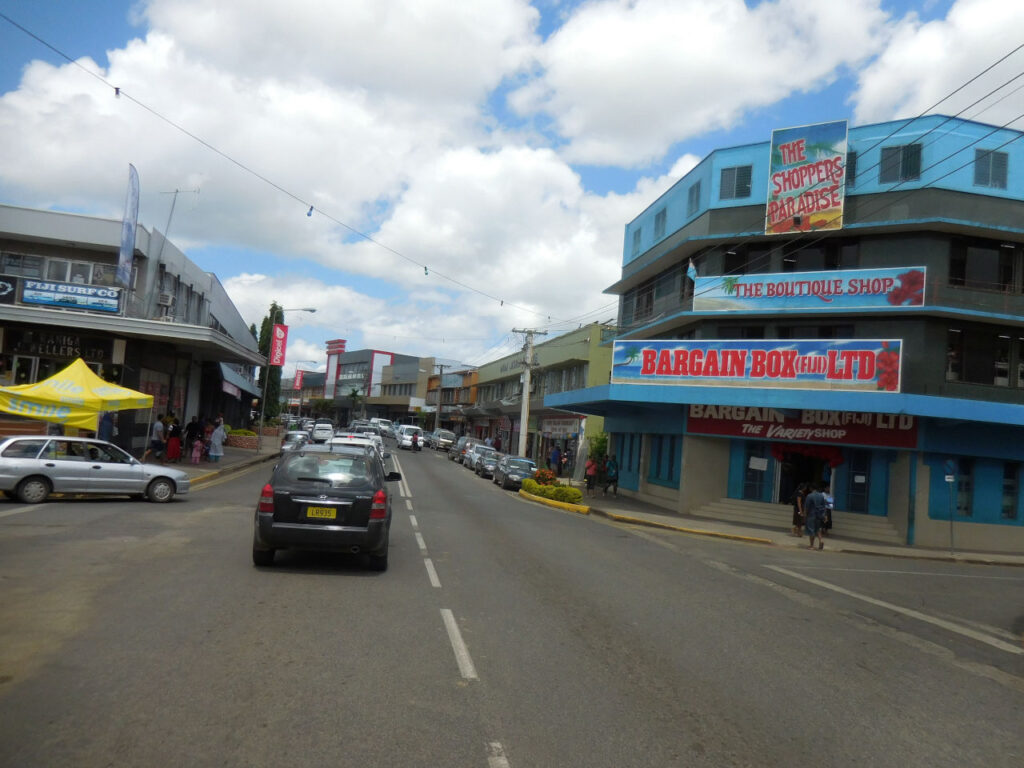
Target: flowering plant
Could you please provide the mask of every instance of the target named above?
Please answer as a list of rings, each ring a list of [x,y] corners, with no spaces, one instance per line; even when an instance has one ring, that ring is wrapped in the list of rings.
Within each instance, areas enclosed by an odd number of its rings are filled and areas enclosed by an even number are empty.
[[[558,485],[555,473],[551,470],[543,468],[535,470],[534,479],[538,484],[545,485]]]

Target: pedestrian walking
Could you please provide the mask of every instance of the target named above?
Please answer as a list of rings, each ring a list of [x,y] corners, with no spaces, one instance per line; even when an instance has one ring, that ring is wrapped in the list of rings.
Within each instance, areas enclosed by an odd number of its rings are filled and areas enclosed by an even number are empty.
[[[197,435],[192,442],[191,449],[191,464],[199,464],[202,458],[205,446],[202,438]]]
[[[823,550],[824,542],[822,534],[822,528],[827,512],[827,503],[823,492],[823,488],[820,484],[805,497],[803,505],[805,517],[805,529],[809,539],[808,548],[814,549],[815,538],[818,542],[817,550]]]
[[[617,497],[618,481],[618,466],[616,458],[613,456],[607,457],[605,468],[605,483],[603,495],[607,496],[609,489],[613,489],[613,495]]]
[[[154,455],[163,465],[163,454],[166,442],[165,429],[163,422],[164,414],[159,414],[152,425],[149,446],[144,453],[141,462],[145,462],[150,454]]]
[[[561,476],[561,460],[562,456],[559,448],[556,443],[552,450],[549,459],[549,468],[555,472],[557,476]]]
[[[588,497],[593,497],[597,479],[598,464],[593,457],[588,457],[585,466],[586,491]]]
[[[182,430],[179,420],[175,416],[167,429],[167,435],[166,456],[169,463],[180,463],[182,452]]]

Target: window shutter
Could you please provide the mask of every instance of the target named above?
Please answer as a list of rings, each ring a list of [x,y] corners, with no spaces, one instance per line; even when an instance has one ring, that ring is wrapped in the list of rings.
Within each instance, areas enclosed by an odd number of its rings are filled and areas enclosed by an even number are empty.
[[[691,186],[688,191],[688,203],[687,216],[689,217],[695,215],[699,208],[701,183],[699,180]]]
[[[736,168],[726,168],[721,170],[720,196],[720,200],[731,199],[735,197],[736,176]]]
[[[987,150],[975,149],[974,174],[974,185],[981,186],[988,186],[990,178],[990,154]]]
[[[1008,179],[1008,153],[1002,152],[995,152],[991,154],[991,165],[990,186],[997,187],[1003,189],[1007,189]]]
[[[901,180],[915,180],[920,178],[921,168],[921,154],[922,148],[920,144],[912,144],[903,147],[903,158]]]
[[[751,186],[752,166],[741,166],[736,169],[736,181],[735,198],[746,198],[751,196]]]
[[[879,179],[879,183],[891,183],[898,182],[900,175],[901,147],[884,147],[881,152],[881,159]]]
[[[847,186],[851,187],[855,186],[857,171],[857,151],[851,151],[847,152],[845,182]]]

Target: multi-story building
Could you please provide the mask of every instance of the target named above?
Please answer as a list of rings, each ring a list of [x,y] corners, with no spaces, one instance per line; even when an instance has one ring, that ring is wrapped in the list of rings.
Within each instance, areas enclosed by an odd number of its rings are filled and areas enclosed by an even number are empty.
[[[339,339],[327,342],[327,362],[323,397],[335,401],[335,418],[342,424],[360,415],[385,417],[389,418],[387,404],[380,401],[385,367],[395,364],[409,365],[417,362],[419,358],[385,351],[369,349],[346,351],[346,340]]]
[[[295,376],[281,379],[281,413],[299,417],[307,417],[321,415],[313,412],[311,405],[312,401],[324,399],[326,373],[303,370],[297,370]]]
[[[1024,143],[1020,132],[954,118],[930,116],[851,128],[829,124],[773,132],[772,141],[716,150],[626,226],[621,279],[607,290],[621,297],[611,380],[599,387],[547,397],[547,404],[603,415],[621,466],[621,487],[634,495],[680,512],[713,515],[720,499],[771,504],[786,503],[799,482],[825,482],[835,497],[837,528],[872,518],[905,544],[1024,552]]]
[[[0,206],[0,385],[31,383],[48,377],[79,357],[106,379],[154,395],[154,413],[173,413],[186,421],[193,415],[212,417],[222,413],[231,426],[246,426],[250,420],[253,399],[261,396],[252,376],[254,366],[266,363],[251,332],[214,274],[202,270],[161,234],[137,225],[130,279],[125,287],[115,281],[123,222],[58,212]],[[148,413],[120,412],[117,441],[129,449],[140,449],[145,443]]]
[[[447,429],[459,434],[465,433],[465,411],[476,404],[478,372],[475,368],[457,370],[445,372],[445,368],[453,367],[446,364],[437,364],[438,373],[431,375],[428,380],[425,411],[428,416],[428,427]]]
[[[527,431],[527,453],[541,464],[556,444],[563,451],[569,447],[571,456],[578,456],[581,440],[601,434],[604,425],[601,418],[583,418],[568,408],[552,407],[547,398],[557,393],[576,390],[608,381],[612,351],[607,344],[615,329],[603,324],[593,323],[557,337],[533,345]],[[467,434],[500,440],[502,448],[517,453],[521,428],[523,384],[526,350],[521,351],[480,366],[478,371],[476,404],[465,410]]]
[[[383,367],[379,394],[367,399],[367,409],[370,414],[390,419],[397,424],[415,424],[425,427],[430,427],[426,420],[425,405],[429,377],[435,366],[434,358],[411,358],[407,356],[396,355],[394,364]]]

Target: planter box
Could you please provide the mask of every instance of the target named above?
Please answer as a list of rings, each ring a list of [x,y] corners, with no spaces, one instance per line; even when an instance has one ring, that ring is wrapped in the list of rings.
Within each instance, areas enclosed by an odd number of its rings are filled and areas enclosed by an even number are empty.
[[[254,435],[252,436],[242,436],[229,434],[225,442],[226,446],[255,450],[257,449],[258,437]]]

